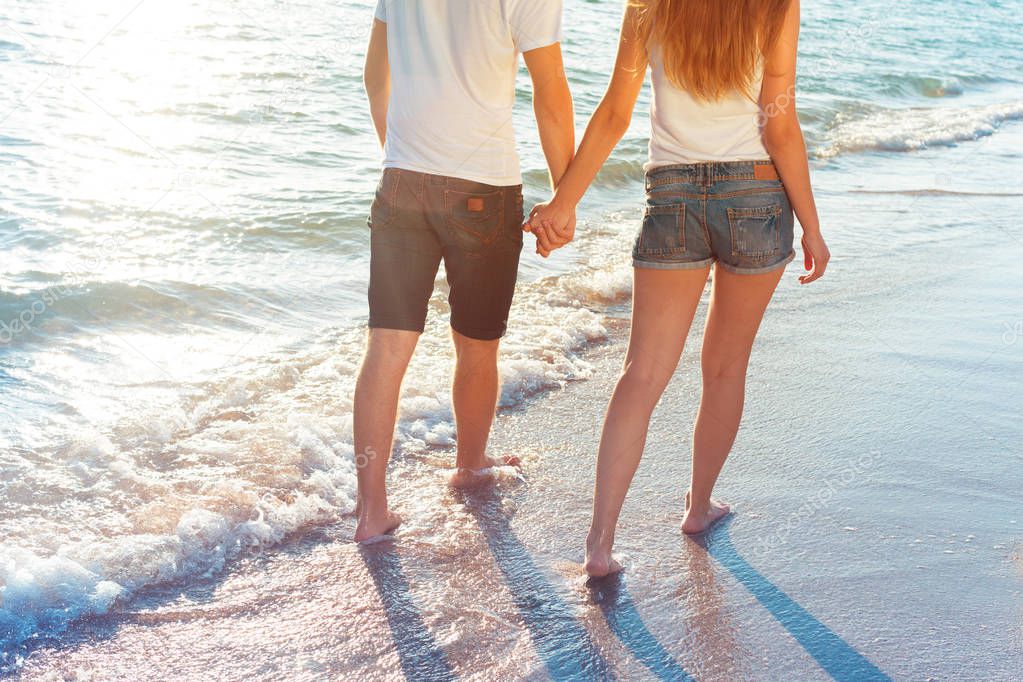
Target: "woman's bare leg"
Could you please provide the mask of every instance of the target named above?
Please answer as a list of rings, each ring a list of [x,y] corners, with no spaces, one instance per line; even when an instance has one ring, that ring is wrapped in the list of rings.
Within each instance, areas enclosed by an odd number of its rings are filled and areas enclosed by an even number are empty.
[[[692,478],[682,530],[691,534],[703,532],[713,523],[728,513],[729,506],[711,499],[712,490],[734,442],[743,413],[746,375],[753,344],[764,314],[783,273],[784,267],[770,273],[755,275],[738,275],[716,266],[701,357],[703,380],[703,392],[694,432]]]
[[[694,270],[658,270],[637,268],[635,272],[631,337],[624,368],[608,407],[599,451],[593,507],[593,518],[587,540],[585,570],[592,576],[599,577],[620,569],[611,557],[616,524],[628,489],[639,463],[644,447],[651,415],[678,364],[709,273],[709,268]]]

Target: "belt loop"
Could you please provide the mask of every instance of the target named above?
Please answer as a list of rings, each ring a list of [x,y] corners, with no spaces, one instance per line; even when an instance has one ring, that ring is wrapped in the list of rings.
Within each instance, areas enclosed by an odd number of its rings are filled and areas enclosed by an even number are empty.
[[[776,167],[772,161],[770,162],[764,162],[754,163],[753,170],[754,179],[759,180],[779,180],[780,178]]]

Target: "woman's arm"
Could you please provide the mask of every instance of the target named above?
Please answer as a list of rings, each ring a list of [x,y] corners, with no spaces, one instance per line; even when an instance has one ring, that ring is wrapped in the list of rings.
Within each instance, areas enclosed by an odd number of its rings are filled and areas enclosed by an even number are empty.
[[[820,224],[811,183],[806,147],[796,108],[796,81],[798,45],[800,26],[800,0],[792,0],[778,42],[765,57],[765,71],[759,106],[766,120],[763,132],[763,141],[780,175],[791,204],[803,230],[804,265],[809,274],[800,277],[800,283],[807,284],[822,277],[831,256],[821,234]]]
[[[375,18],[373,25],[368,48],[364,72],[364,83],[369,101],[371,114],[380,144],[384,145],[386,138],[386,123],[390,92],[390,76],[387,37],[387,24]]]
[[[608,88],[600,104],[591,118],[581,145],[549,204],[535,207],[530,222],[532,227],[546,226],[552,245],[562,246],[572,240],[575,209],[599,170],[628,129],[637,98],[644,82],[648,63],[645,36],[640,34],[639,9],[628,4],[624,14],[616,63]]]

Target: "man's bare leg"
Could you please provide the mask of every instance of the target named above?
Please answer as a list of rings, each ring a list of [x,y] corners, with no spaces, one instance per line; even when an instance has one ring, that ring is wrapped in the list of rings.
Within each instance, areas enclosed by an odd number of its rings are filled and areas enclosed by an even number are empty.
[[[359,487],[357,510],[358,520],[355,541],[360,542],[392,532],[401,522],[400,517],[388,509],[386,487],[386,472],[392,445],[402,381],[418,341],[419,332],[382,329],[370,329],[367,348],[356,387],[354,405],[354,427],[355,457]]]
[[[457,429],[456,473],[451,481],[453,485],[467,485],[473,482],[481,470],[499,466],[520,464],[517,457],[492,457],[485,454],[496,409],[499,391],[498,360],[499,340],[487,341],[473,339],[452,331],[457,358],[453,386],[453,403]]]

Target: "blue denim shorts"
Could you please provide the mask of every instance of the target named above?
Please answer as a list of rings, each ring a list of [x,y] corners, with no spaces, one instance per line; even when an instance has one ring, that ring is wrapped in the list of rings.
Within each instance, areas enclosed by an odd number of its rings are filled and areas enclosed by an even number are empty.
[[[633,250],[634,266],[638,268],[665,269],[696,269],[706,267],[715,262],[725,270],[740,274],[761,274],[783,267],[794,259],[794,216],[789,200],[772,161],[748,161],[744,162],[718,162],[665,166],[652,169],[646,175],[647,204],[640,232]]]

